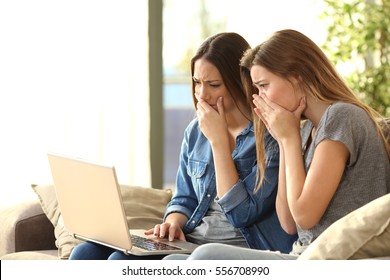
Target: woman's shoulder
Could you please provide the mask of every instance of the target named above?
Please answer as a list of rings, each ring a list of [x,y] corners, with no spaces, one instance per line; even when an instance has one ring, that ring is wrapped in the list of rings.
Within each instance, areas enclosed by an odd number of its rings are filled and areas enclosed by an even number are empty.
[[[185,130],[185,131],[189,132],[194,130],[195,128],[195,130],[199,129],[199,123],[197,118],[195,117],[194,119],[190,121]]]
[[[371,126],[372,122],[371,119],[366,111],[362,108],[356,105],[348,103],[341,102],[337,102],[329,106],[329,107],[325,115],[325,117],[322,121],[324,126],[334,126],[338,127],[343,126],[350,126],[352,127],[357,126],[361,126],[366,124]]]
[[[186,137],[192,137],[190,138],[197,136],[202,133],[200,129],[198,119],[196,118],[194,118],[187,126],[185,129],[185,133],[184,133]]]
[[[360,107],[356,105],[350,103],[340,102],[336,102],[329,106],[328,112],[327,113],[328,117],[333,116],[340,117],[346,116],[350,118],[358,117],[366,115],[368,116],[366,112]]]
[[[327,138],[340,141],[348,145],[352,145],[360,141],[365,142],[365,135],[375,135],[376,128],[372,120],[366,111],[362,108],[356,105],[341,102],[337,102],[329,106],[329,107],[321,120],[317,132],[318,138],[316,139],[320,142],[323,138]]]

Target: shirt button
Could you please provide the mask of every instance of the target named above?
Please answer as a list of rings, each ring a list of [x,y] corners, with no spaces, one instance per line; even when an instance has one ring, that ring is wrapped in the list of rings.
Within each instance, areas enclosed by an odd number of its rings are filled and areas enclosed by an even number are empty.
[[[195,222],[196,221],[192,220],[192,224],[195,224]]]
[[[207,197],[210,198],[212,196],[209,194],[207,194]]]

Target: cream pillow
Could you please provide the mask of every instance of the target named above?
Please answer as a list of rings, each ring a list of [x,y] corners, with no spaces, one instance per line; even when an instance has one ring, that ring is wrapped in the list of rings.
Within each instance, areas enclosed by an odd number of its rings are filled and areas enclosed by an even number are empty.
[[[302,254],[298,259],[315,259],[319,260],[330,259],[342,260],[351,259],[361,259],[377,257],[390,257],[390,194],[387,194],[350,213],[333,224],[318,237]]]
[[[62,221],[62,216],[59,209],[55,191],[53,185],[32,185],[33,190],[37,195],[40,201],[41,206],[43,211],[54,227],[54,233],[56,241],[56,246],[58,249],[58,255],[60,259],[66,259],[69,257],[70,253],[74,246],[82,242],[82,241],[76,239],[65,230]]]
[[[128,223],[131,228],[138,228],[147,229],[162,221],[166,206],[172,196],[172,190],[162,190],[133,186],[120,185],[122,196]],[[40,201],[41,206],[44,212],[54,227],[54,232],[56,240],[56,245],[58,249],[58,256],[62,259],[67,259],[69,256],[74,246],[82,242],[82,241],[76,239],[65,230],[63,223],[62,216],[59,209],[54,187],[53,185],[50,184],[46,185],[32,185],[33,190],[37,195]]]
[[[168,203],[171,199],[172,195],[172,190],[162,190],[150,188],[138,187],[132,186],[132,187],[121,185],[122,198],[129,227],[132,229],[148,229],[153,227],[157,223],[161,223]]]

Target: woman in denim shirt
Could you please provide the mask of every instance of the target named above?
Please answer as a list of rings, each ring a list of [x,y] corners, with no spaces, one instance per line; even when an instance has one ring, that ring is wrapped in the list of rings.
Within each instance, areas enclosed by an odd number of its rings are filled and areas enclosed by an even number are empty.
[[[221,33],[208,38],[200,47],[191,62],[191,70],[193,78],[192,87],[193,98],[197,116],[186,128],[180,156],[180,164],[177,176],[176,191],[165,213],[164,222],[145,232],[146,234],[173,239],[187,240],[199,244],[215,242],[253,248],[275,250],[287,253],[296,237],[286,234],[281,227],[275,211],[275,199],[277,190],[279,153],[277,144],[269,134],[265,138],[267,164],[263,183],[260,191],[254,192],[257,181],[256,147],[251,108],[241,82],[239,61],[244,52],[250,47],[246,40],[236,33]],[[107,247],[89,242],[76,245],[69,259],[160,259],[165,256],[138,257],[124,254]],[[172,258],[182,256],[173,254]]]

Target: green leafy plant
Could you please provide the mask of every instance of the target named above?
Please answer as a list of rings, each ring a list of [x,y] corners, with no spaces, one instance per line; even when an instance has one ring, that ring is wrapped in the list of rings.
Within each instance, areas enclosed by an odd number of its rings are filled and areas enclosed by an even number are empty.
[[[321,17],[323,20],[327,21],[328,31],[326,42],[322,47],[328,54],[332,62],[337,66],[343,66],[349,70],[345,77],[350,86],[359,97],[372,107],[385,116],[390,116],[390,0],[350,0],[341,1],[324,0],[327,6]]]

